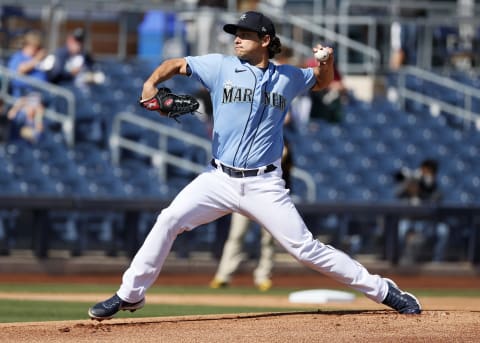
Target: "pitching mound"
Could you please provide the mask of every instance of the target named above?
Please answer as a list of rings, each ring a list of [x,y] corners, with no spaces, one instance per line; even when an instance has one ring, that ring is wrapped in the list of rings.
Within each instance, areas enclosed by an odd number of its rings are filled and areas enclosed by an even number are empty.
[[[92,321],[72,321],[12,324],[0,324],[0,337],[2,342],[89,342],[140,342],[144,343],[151,342],[257,342],[363,342],[416,342],[420,341],[437,342],[477,342],[480,335],[480,312],[468,311],[426,311],[421,315],[406,316],[397,314],[391,311],[371,310],[340,311],[289,313],[277,313],[193,316],[130,319],[115,319],[99,323]]]

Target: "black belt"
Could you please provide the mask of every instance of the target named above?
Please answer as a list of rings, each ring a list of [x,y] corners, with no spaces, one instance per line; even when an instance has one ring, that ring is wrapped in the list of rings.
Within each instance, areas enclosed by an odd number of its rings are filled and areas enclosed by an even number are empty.
[[[223,172],[229,175],[230,177],[239,178],[255,176],[259,175],[260,168],[254,169],[239,169],[226,166],[220,163],[219,164]],[[278,167],[274,166],[276,165],[270,164],[265,167],[263,173],[267,173],[273,171]],[[216,168],[218,168],[217,164],[213,158],[211,161],[211,165]]]

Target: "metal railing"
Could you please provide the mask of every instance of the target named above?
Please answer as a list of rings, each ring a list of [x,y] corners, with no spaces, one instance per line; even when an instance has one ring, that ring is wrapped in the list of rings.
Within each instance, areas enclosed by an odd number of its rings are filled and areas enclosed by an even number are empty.
[[[150,157],[153,165],[158,169],[160,178],[163,182],[167,180],[167,166],[172,165],[198,174],[204,170],[208,160],[201,164],[193,162],[168,152],[169,138],[177,139],[183,142],[200,148],[205,151],[206,158],[211,155],[211,143],[207,140],[179,129],[126,112],[122,112],[116,115],[112,128],[112,133],[110,139],[110,146],[112,153],[112,161],[117,165],[120,161],[120,149],[125,149]],[[155,132],[158,136],[158,147],[152,147],[121,135],[122,125],[127,124],[138,126],[143,129]]]
[[[389,71],[389,57],[391,53],[391,44],[389,36],[391,26],[394,22],[416,28],[416,43],[412,42],[412,48],[416,53],[416,65],[428,69],[445,61],[448,62],[448,53],[453,52],[455,43],[466,48],[469,44],[478,45],[478,35],[473,34],[480,23],[479,18],[480,6],[473,6],[461,5],[455,1],[447,2],[407,0],[386,1],[382,0],[344,0],[336,1],[314,0],[310,1],[294,0],[288,0],[282,2],[262,1],[262,7],[268,15],[275,11],[280,12],[282,16],[289,16],[302,19],[314,24],[319,24],[326,28],[353,39],[379,51],[381,56],[379,71]],[[340,70],[344,73],[362,73],[362,64],[355,62],[362,56],[356,56],[355,50],[348,48],[343,44],[339,43],[336,49],[336,60]],[[450,34],[448,38],[438,37],[435,29],[446,28],[458,30],[457,37]],[[472,68],[478,69],[478,51],[472,51]],[[422,16],[414,16],[410,13],[420,11]],[[449,52],[442,51],[444,45],[448,45]],[[466,33],[471,31],[470,36]]]
[[[314,21],[309,17],[291,15],[279,9],[273,9],[260,2],[258,9],[267,13],[277,24],[279,33],[286,44],[293,47],[296,52],[300,51],[303,56],[311,57],[312,43],[318,43],[320,39],[338,45],[337,60],[340,69],[345,73],[373,73],[378,70],[380,59],[380,52],[374,47],[376,42],[371,40],[376,36],[375,25],[367,18],[356,18],[354,25],[367,25],[369,34],[368,45],[348,37],[346,32],[338,33],[326,27],[316,17]],[[58,44],[59,29],[68,16],[68,12],[74,12],[85,17],[88,31],[90,22],[100,13],[110,13],[118,22],[118,32],[112,33],[115,37],[105,39],[118,42],[116,52],[111,52],[120,58],[126,58],[129,33],[127,29],[129,18],[123,14],[129,12],[155,10],[176,11],[179,17],[188,22],[190,27],[197,27],[198,12],[189,8],[186,3],[174,2],[137,1],[133,2],[125,1],[103,1],[93,0],[82,2],[68,0],[53,2],[36,0],[28,3],[29,11],[34,11],[43,16],[47,8],[50,13],[48,34],[51,50]],[[238,15],[234,10],[217,16],[217,20],[224,21],[237,21]],[[363,58],[359,63],[351,61],[349,52],[355,52]],[[351,25],[348,18],[338,18],[338,24],[342,23],[343,27]],[[103,33],[95,36],[96,41],[103,39]],[[94,36],[90,34],[86,44],[89,45]],[[194,49],[196,41],[192,40],[190,43]],[[316,41],[308,41],[307,37],[313,37]],[[18,4],[25,4],[26,2],[22,0]],[[97,20],[102,20],[100,16]],[[299,34],[304,37],[299,38]]]
[[[120,161],[120,153],[121,149],[132,151],[138,154],[150,157],[153,165],[158,169],[160,181],[167,182],[167,166],[172,165],[177,167],[197,174],[203,172],[211,156],[211,142],[205,139],[176,128],[126,112],[121,112],[115,117],[110,138],[110,147],[112,154],[112,159],[113,163],[118,165]],[[198,147],[204,151],[206,159],[202,164],[193,162],[181,157],[172,154],[168,152],[168,142],[171,138],[179,140],[190,145]],[[122,125],[127,123],[158,134],[158,147],[152,147],[129,138],[122,136]],[[314,179],[307,171],[294,167],[291,172],[292,177],[297,178],[305,183],[307,189],[306,194],[306,199],[301,199],[309,203],[316,202],[316,185]]]
[[[480,6],[476,6],[471,16],[460,16],[456,2],[440,3],[432,1],[421,1],[341,0],[334,7],[331,1],[315,0],[310,2],[300,1],[301,6],[292,1],[287,1],[282,4],[272,5],[273,2],[259,1],[258,9],[268,14],[277,23],[277,30],[285,44],[294,47],[295,53],[304,56],[311,56],[311,44],[321,39],[336,45],[336,60],[340,71],[344,74],[362,74],[388,70],[391,50],[388,35],[393,22],[416,26],[418,38],[414,48],[416,52],[416,65],[425,68],[432,68],[448,55],[437,50],[439,45],[443,46],[446,42],[435,42],[434,29],[442,27],[459,28],[466,25],[477,28],[480,22],[478,14]],[[48,40],[57,41],[59,33],[70,13],[84,21],[87,29],[87,48],[94,40],[95,46],[107,46],[100,52],[106,56],[114,55],[123,59],[136,52],[127,48],[136,42],[136,36],[131,34],[131,26],[140,14],[150,10],[174,11],[192,32],[188,36],[188,43],[194,53],[198,39],[194,39],[199,14],[196,2],[187,0],[177,1],[133,0],[135,1],[95,0],[78,1],[70,0],[10,0],[12,4],[25,6],[29,15],[47,21],[44,14],[57,11],[63,13],[56,16],[52,14],[49,18]],[[228,11],[218,11],[221,24],[227,19],[236,21],[238,17],[237,8],[237,0],[230,0],[228,4]],[[113,21],[118,23],[118,29],[111,32],[96,32],[92,25],[96,21]],[[400,9],[425,9],[429,15],[421,17],[406,17],[396,12]],[[109,44],[101,44],[104,42],[117,42],[116,48],[111,48]],[[306,11],[296,11],[297,8],[306,8]],[[219,49],[210,52],[226,52]],[[473,63],[474,67],[478,69],[478,63]]]
[[[354,8],[363,9],[375,8],[380,9],[385,9],[386,11],[390,11],[402,9],[416,9],[451,15],[456,12],[457,6],[457,2],[443,2],[427,0],[400,0],[393,1],[373,0],[342,0],[339,9],[340,13],[347,14],[351,13]]]
[[[50,83],[46,82],[14,72],[0,65],[0,80],[1,82],[0,95],[7,104],[13,105],[16,100],[16,98],[9,94],[9,88],[12,80],[19,80],[31,86],[52,96],[60,97],[65,99],[67,107],[66,113],[60,113],[53,109],[47,107],[45,111],[45,117],[55,122],[60,123],[68,145],[73,147],[75,140],[74,134],[75,134],[74,126],[75,120],[75,95],[69,90]]]
[[[314,180],[312,176],[306,171],[302,169],[296,167],[292,167],[291,172],[291,176],[300,180],[304,182],[306,186],[306,202],[311,203],[315,202],[316,200],[316,185]]]
[[[339,68],[345,73],[363,73],[372,74],[378,71],[380,60],[380,52],[375,48],[352,39],[346,35],[338,33],[319,24],[318,21],[313,21],[305,17],[286,14],[282,11],[274,10],[268,8],[260,3],[259,8],[269,15],[277,24],[281,28],[279,37],[288,45],[292,46],[295,50],[299,51],[304,55],[310,57],[312,53],[312,47],[317,44],[320,37],[329,44],[333,43],[338,46],[337,61]],[[354,51],[362,56],[362,61],[359,63],[350,62],[348,56],[348,50]],[[298,30],[302,30],[312,37],[310,47],[304,39],[299,40],[298,35],[303,36]],[[364,18],[360,22],[366,25],[372,26],[372,22]],[[341,22],[346,22],[344,18],[336,18]],[[375,44],[374,40],[371,44]]]
[[[379,224],[373,227],[383,232],[381,258],[389,262],[393,266],[398,263],[402,250],[399,240],[398,225],[399,220],[405,217],[435,222],[441,220],[453,219],[457,224],[451,227],[451,230],[459,229],[464,231],[465,237],[461,244],[455,243],[455,250],[456,258],[460,257],[462,262],[469,262],[478,269],[480,265],[480,206],[451,206],[427,204],[415,206],[398,203],[359,203],[337,202],[323,202],[308,204],[300,204],[296,206],[300,214],[305,217],[314,218],[314,222],[333,214],[345,219],[345,224],[357,223],[356,219],[374,221]],[[0,208],[7,210],[20,210],[31,218],[31,224],[33,235],[29,231],[13,229],[23,241],[31,241],[30,247],[32,247],[36,256],[45,258],[49,249],[52,249],[48,221],[50,211],[64,211],[109,213],[113,209],[125,215],[124,220],[120,222],[124,244],[121,245],[129,257],[133,257],[139,247],[141,220],[141,213],[146,211],[155,213],[168,206],[168,200],[151,199],[88,198],[76,196],[64,198],[52,197],[28,197],[22,196],[10,197],[0,194]],[[372,233],[365,230],[365,236]]]
[[[475,125],[480,129],[480,113],[473,111],[472,102],[473,98],[480,100],[480,90],[453,80],[416,67],[407,66],[399,70],[398,92],[402,109],[405,109],[405,104],[407,99],[413,100],[429,107],[432,114],[437,114],[441,111],[448,113],[463,119],[466,126]],[[462,106],[449,103],[439,98],[424,94],[414,90],[408,89],[406,80],[408,76],[414,77],[424,81],[429,82],[463,95],[463,102]]]

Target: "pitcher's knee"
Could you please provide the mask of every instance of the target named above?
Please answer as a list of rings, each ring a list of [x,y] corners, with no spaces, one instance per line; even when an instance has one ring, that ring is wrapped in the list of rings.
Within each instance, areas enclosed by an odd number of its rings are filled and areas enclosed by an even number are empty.
[[[325,245],[315,240],[307,242],[297,245],[292,245],[289,250],[292,255],[301,263],[307,266],[313,265],[323,249],[325,248]]]
[[[181,221],[181,217],[172,210],[168,208],[161,211],[157,218],[155,226],[159,227],[160,229],[168,231],[168,234],[174,237],[183,232],[186,228],[182,225]]]

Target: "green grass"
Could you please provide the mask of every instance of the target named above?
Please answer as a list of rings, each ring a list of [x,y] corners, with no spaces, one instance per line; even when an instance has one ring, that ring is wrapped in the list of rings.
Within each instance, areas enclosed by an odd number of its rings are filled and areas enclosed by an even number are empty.
[[[63,320],[88,319],[87,312],[90,303],[50,301],[0,300],[0,322],[54,321]],[[185,315],[260,312],[275,312],[296,311],[291,308],[268,308],[245,306],[216,306],[149,304],[141,310],[133,313],[121,311],[116,317],[120,318],[172,316]],[[52,293],[56,294],[75,293],[93,294],[98,293],[112,294],[118,289],[118,285],[104,284],[73,284],[43,283],[39,284],[17,283],[0,283],[0,292],[9,293]],[[267,295],[282,295],[286,296],[295,289],[273,289],[268,292],[261,292],[252,287],[233,287],[215,290],[205,286],[153,286],[147,294],[206,294]]]
[[[0,283],[0,292],[17,292],[40,293],[101,293],[112,294],[117,290],[119,285],[103,284],[78,284],[56,283],[49,284],[47,283],[38,284],[18,283]],[[149,289],[148,294],[222,294],[226,295],[230,294],[241,295],[245,295],[286,296],[291,292],[301,290],[298,288],[287,288],[275,287],[267,292],[261,292],[253,287],[230,287],[222,289],[212,289],[206,286],[163,286],[155,285]],[[419,296],[426,296],[443,297],[448,296],[471,297],[480,297],[480,289],[407,289]],[[345,288],[346,292],[351,290]]]
[[[87,311],[90,304],[84,303],[70,302],[35,301],[5,300],[0,300],[2,311],[0,311],[0,323],[19,322],[47,321],[66,320],[79,320],[88,319]],[[293,312],[306,310],[300,308],[296,309],[288,308],[270,308],[251,307],[217,306],[179,305],[169,305],[149,304],[142,309],[132,313],[128,311],[121,311],[115,318],[131,318],[152,317],[211,314],[247,313],[270,312]]]
[[[90,303],[50,301],[0,300],[0,322],[50,321],[59,320],[88,319],[87,312]],[[117,317],[151,317],[208,314],[242,313],[251,312],[290,312],[306,310],[300,307],[296,309],[288,308],[272,308],[232,306],[216,306],[148,304],[145,308],[134,313],[126,312],[119,313]],[[0,292],[9,293],[53,293],[57,294],[72,293],[78,293],[91,294],[98,293],[113,294],[117,289],[119,285],[105,284],[56,284],[0,283]],[[205,286],[160,286],[154,285],[147,294],[205,294],[283,296],[287,296],[290,292],[298,290],[293,288],[275,288],[267,292],[261,292],[252,287],[233,287],[215,290]],[[424,290],[408,289],[420,298],[425,296],[442,297],[452,296],[480,298],[480,290],[472,289],[466,290],[460,289]],[[356,296],[362,296],[358,292]]]
[[[50,293],[113,293],[117,290],[119,285],[91,284],[77,284],[55,283],[49,284],[5,283],[0,283],[0,292],[17,292]],[[225,294],[248,295],[288,295],[289,293],[299,289],[289,288],[274,288],[266,292],[261,292],[253,287],[230,287],[222,289],[212,289],[206,286],[155,286],[148,290],[148,294]]]

